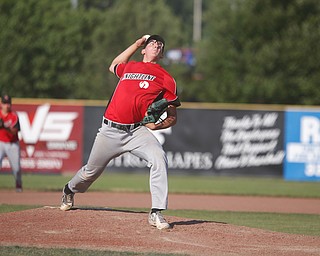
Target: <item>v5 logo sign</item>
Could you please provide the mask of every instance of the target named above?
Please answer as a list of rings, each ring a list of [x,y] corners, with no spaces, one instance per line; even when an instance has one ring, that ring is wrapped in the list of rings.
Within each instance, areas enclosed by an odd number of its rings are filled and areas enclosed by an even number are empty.
[[[13,109],[18,114],[20,125],[20,131],[19,135],[20,139],[21,155],[21,166],[24,171],[29,172],[48,172],[56,173],[73,171],[77,171],[82,165],[83,116],[84,110],[83,106],[75,105],[52,104],[46,103],[41,105],[35,104],[14,104]]]
[[[25,144],[35,144],[39,141],[67,141],[69,138],[74,125],[74,121],[78,116],[78,112],[53,111],[49,112],[50,108],[50,104],[43,104],[45,105],[38,106],[34,115],[29,118],[28,112],[24,111],[17,111],[19,118],[21,130],[21,137]]]

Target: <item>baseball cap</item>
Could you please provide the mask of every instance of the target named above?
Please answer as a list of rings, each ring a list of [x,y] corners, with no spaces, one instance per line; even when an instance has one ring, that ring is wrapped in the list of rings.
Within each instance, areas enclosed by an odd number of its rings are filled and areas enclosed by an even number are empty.
[[[5,94],[3,96],[2,94],[1,101],[1,102],[5,104],[5,103],[10,104],[11,104],[11,97],[9,95]]]
[[[143,46],[144,49],[148,43],[152,40],[154,40],[159,41],[163,43],[163,46],[162,51],[164,50],[165,42],[163,38],[161,36],[157,35],[151,35],[146,41],[144,44],[144,48]]]

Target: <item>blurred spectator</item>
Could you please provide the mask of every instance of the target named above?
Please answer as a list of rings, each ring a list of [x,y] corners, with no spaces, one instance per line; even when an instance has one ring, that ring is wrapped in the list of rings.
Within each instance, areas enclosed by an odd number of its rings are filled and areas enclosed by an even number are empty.
[[[191,48],[182,48],[180,49],[174,49],[168,50],[165,57],[168,64],[184,64],[188,66],[189,67],[194,67],[196,62],[195,59],[193,51]]]

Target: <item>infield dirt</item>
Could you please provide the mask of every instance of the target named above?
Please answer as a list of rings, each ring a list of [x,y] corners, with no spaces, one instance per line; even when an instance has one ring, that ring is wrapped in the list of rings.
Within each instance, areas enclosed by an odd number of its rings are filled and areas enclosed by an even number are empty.
[[[7,191],[0,191],[0,204],[33,204],[42,206],[37,209],[0,214],[0,245],[11,245],[45,247],[92,249],[121,251],[144,252],[151,256],[153,252],[162,253],[173,253],[189,255],[285,255],[291,256],[314,255],[320,255],[320,237],[286,234],[239,226],[219,222],[180,218],[166,215],[166,219],[170,222],[172,228],[168,230],[158,230],[147,223],[148,213],[143,211],[120,210],[112,209],[112,207],[126,207],[147,208],[150,202],[149,195],[145,194],[106,193],[91,192],[76,195],[76,208],[68,212],[64,212],[58,209],[61,193],[41,193],[29,191],[18,193]],[[216,208],[211,210],[226,210],[222,207],[218,208],[219,204],[225,208],[231,208],[231,198],[199,196],[170,195],[171,209],[190,209],[205,208],[209,205]],[[273,212],[285,212],[285,206],[289,207],[287,212],[295,212],[294,204],[302,202],[291,200],[285,203],[286,198],[282,198],[283,202],[267,202],[273,206]],[[255,210],[251,200],[260,198],[247,198],[248,204],[244,203],[246,198],[242,197],[243,210],[248,211],[248,206],[251,202],[252,211],[258,211],[265,209],[272,211],[272,206],[264,207],[260,205],[273,198],[262,198]],[[320,213],[319,199],[298,199],[306,202],[305,207],[306,211],[316,214]],[[208,200],[221,201],[213,206]],[[236,201],[233,206],[239,211],[240,206]],[[175,203],[179,199],[180,204]],[[282,207],[276,206],[281,203]],[[200,202],[205,205],[201,207]],[[303,205],[297,208],[302,209]]]

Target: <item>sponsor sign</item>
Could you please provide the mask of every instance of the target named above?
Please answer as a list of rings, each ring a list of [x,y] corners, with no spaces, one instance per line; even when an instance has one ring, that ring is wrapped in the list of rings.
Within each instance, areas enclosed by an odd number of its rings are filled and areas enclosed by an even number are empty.
[[[223,118],[219,140],[220,147],[217,148],[217,152],[214,163],[215,170],[220,171],[228,171],[237,170],[235,172],[263,174],[281,174],[282,165],[285,153],[282,147],[282,136],[283,116],[280,112],[274,111],[228,111]]]
[[[14,109],[19,117],[21,130],[19,134],[21,150],[21,165],[23,172],[52,173],[60,173],[64,171],[76,171],[82,166],[82,153],[83,115],[83,107],[77,106],[65,106],[45,104],[39,105],[15,104]],[[6,158],[3,162],[3,170],[10,168],[9,162]]]
[[[284,127],[284,111],[226,109],[192,109],[178,108],[178,123],[173,127],[152,132],[162,145],[167,155],[170,173],[179,172],[187,174],[250,175],[263,175],[282,176],[285,156],[283,131]],[[87,162],[95,137],[101,125],[105,106],[78,106],[47,104],[15,104],[14,109],[19,115],[21,130],[20,134],[21,156],[21,164],[24,172],[58,173],[65,172],[74,172]],[[309,133],[313,130],[312,143],[301,145],[301,140],[291,140],[290,136],[300,137],[300,130],[294,133],[297,124],[291,120],[287,121],[286,132],[291,134],[285,138],[292,144],[286,146],[289,154],[286,160],[286,169],[292,164],[298,166],[305,165],[305,159],[309,160],[305,173],[314,178],[319,174],[319,164],[316,160],[310,161],[312,155],[314,160],[319,154],[319,140],[320,135],[316,133],[318,117],[314,114],[303,119],[303,130],[309,129]],[[146,168],[145,162],[129,153],[125,153],[110,162],[107,167],[108,171],[139,171]],[[9,162],[6,158],[3,162],[4,171],[10,169]],[[308,125],[313,124],[312,130]]]
[[[175,126],[164,130],[152,131],[162,145],[168,157],[168,164],[170,172],[196,173],[229,174],[268,175],[282,176],[284,155],[282,129],[283,131],[283,113],[279,111],[233,110],[189,109],[178,109],[178,122]],[[128,153],[126,153],[111,161],[108,166],[108,170],[126,171],[131,170],[138,170],[146,167],[146,163],[142,160]],[[85,141],[85,150],[86,160],[89,154],[96,132],[101,124],[101,117],[90,115],[86,123],[94,124],[98,119],[99,121],[94,129],[90,128],[90,132],[86,132],[85,136],[90,133],[90,141]]]
[[[284,166],[284,178],[287,180],[316,181],[320,181],[320,111],[287,110],[285,114],[286,121],[285,134],[286,156]]]

